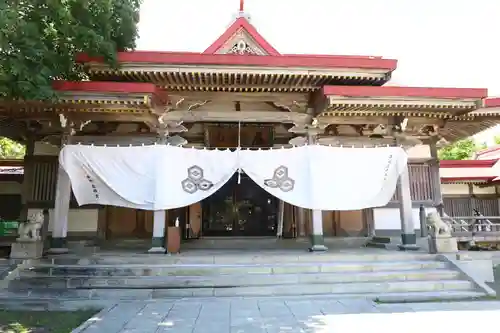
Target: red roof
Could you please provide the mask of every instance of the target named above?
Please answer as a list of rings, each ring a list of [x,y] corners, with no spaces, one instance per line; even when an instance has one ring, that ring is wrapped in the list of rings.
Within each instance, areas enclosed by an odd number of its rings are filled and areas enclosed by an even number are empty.
[[[489,160],[441,160],[440,163],[440,167],[443,168],[491,168],[497,161],[497,159],[493,159]]]
[[[225,43],[231,39],[238,31],[242,29],[248,33],[255,41],[259,47],[268,53],[268,55],[275,56],[279,56],[280,54],[272,45],[265,40],[265,39],[257,30],[253,25],[251,25],[245,17],[239,17],[225,32],[204,51],[203,54],[215,54],[219,49],[223,47]]]
[[[225,32],[202,53],[186,52],[131,51],[127,52],[119,52],[117,58],[120,63],[178,64],[187,65],[219,65],[285,67],[334,68],[382,69],[391,72],[397,68],[397,60],[371,56],[318,55],[302,54],[281,55],[257,30],[245,17],[239,17]],[[222,47],[242,28],[261,49],[269,54],[264,56],[260,55],[215,54]],[[80,54],[76,56],[78,62],[104,62],[103,57],[91,57],[85,54]]]
[[[475,182],[473,181],[480,182],[489,182],[493,181],[497,177],[491,176],[470,176],[468,177],[441,177],[441,181],[448,182]]]
[[[200,65],[227,65],[244,66],[295,67],[326,68],[355,68],[378,69],[392,71],[396,69],[397,65],[397,60],[390,59],[353,57],[343,57],[335,56],[329,57],[321,56],[317,57],[313,55],[273,56],[242,55],[226,54],[205,54],[186,52],[164,52],[142,51],[131,51],[127,52],[119,52],[117,57],[119,63],[138,63],[161,64]],[[79,54],[76,59],[80,62],[104,62],[104,59],[99,57],[90,57],[85,54]]]
[[[112,82],[86,81],[81,81],[77,82],[73,81],[53,81],[53,88],[58,91],[74,91],[97,92],[105,92],[128,93],[152,93],[150,94],[160,93],[161,91],[155,84],[147,83]]]
[[[474,98],[481,99],[487,97],[487,89],[459,88],[433,88],[417,87],[375,86],[324,86],[323,91],[325,95],[333,95],[359,97],[414,97],[449,98]]]
[[[489,98],[484,101],[484,106],[487,107],[500,107],[500,97],[496,98]]]

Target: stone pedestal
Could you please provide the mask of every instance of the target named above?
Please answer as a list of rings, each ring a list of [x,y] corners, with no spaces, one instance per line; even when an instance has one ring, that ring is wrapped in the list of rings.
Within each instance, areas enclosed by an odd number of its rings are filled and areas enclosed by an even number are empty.
[[[457,241],[455,237],[435,237],[429,236],[428,239],[429,249],[429,253],[435,254],[438,253],[454,253],[458,252],[458,246]]]
[[[26,241],[18,240],[14,243],[12,243],[11,248],[10,259],[37,259],[42,257],[43,253],[43,241],[39,240],[35,241]]]

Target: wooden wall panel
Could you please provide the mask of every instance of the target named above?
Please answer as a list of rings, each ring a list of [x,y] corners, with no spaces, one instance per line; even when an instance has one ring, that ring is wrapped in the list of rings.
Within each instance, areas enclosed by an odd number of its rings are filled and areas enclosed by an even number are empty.
[[[51,207],[53,207],[55,198],[55,192],[57,180],[58,168],[58,160],[57,156],[33,156],[26,158],[25,164],[26,162],[25,168],[32,174],[25,178],[28,179],[32,179],[31,190],[28,195],[27,202],[30,204],[38,204],[42,203],[47,204]]]
[[[107,223],[107,230],[106,234],[108,239],[119,238],[133,238],[136,227],[137,222],[136,213],[134,209],[119,207],[109,206],[107,210],[108,214]]]
[[[198,238],[201,236],[202,232],[201,227],[202,229],[202,205],[200,201],[189,206],[189,215],[190,237],[193,238]]]
[[[152,237],[153,221],[153,212],[120,207],[108,206],[107,209],[107,225],[106,236],[108,239],[125,238],[131,238],[146,239]]]
[[[325,237],[331,237],[336,235],[335,228],[335,211],[324,211],[322,212],[323,216],[323,233]]]
[[[411,196],[413,201],[430,201],[434,200],[434,195],[432,185],[431,166],[427,164],[419,163],[410,163],[409,166],[410,188],[411,192]],[[393,197],[390,202],[398,202],[399,198],[396,190]]]
[[[474,214],[473,209],[477,209],[479,212],[485,216],[499,216],[500,212],[498,199],[494,196],[480,197],[463,196],[461,197],[443,197],[444,209],[445,213],[450,216],[473,216]]]
[[[357,210],[353,211],[341,211],[337,212],[338,219],[336,225],[337,236],[344,237],[359,237],[364,236],[365,232],[365,224],[363,210]]]
[[[287,203],[284,203],[283,230],[283,237],[286,238],[293,238],[297,237],[297,222],[296,207]]]

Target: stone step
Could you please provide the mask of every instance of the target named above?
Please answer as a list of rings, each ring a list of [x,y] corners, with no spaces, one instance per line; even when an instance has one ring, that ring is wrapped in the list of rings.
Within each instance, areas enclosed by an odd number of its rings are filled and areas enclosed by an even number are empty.
[[[429,261],[436,260],[436,255],[424,253],[390,252],[386,250],[374,251],[374,253],[344,253],[340,252],[330,253],[307,253],[301,252],[298,254],[289,253],[285,252],[281,253],[269,252],[256,255],[242,255],[241,251],[212,255],[208,252],[203,254],[197,255],[191,253],[188,255],[176,255],[140,254],[128,253],[125,255],[122,253],[86,257],[76,256],[61,256],[38,260],[37,263],[42,264],[71,265],[109,265],[132,264],[153,265],[157,264],[170,265],[192,264],[190,265],[207,264],[229,265],[238,264],[271,264],[294,263],[325,263],[374,262]]]
[[[95,288],[122,288],[127,289],[158,288],[227,287],[253,286],[268,285],[321,284],[339,283],[368,282],[444,280],[455,280],[460,278],[461,274],[456,271],[444,269],[427,270],[422,269],[413,271],[374,272],[353,273],[303,273],[295,274],[291,273],[285,274],[261,274],[250,276],[246,274],[201,276],[144,276],[140,277],[134,276],[121,277],[55,276],[35,276],[31,277],[23,276],[16,280],[10,281],[9,288],[19,289],[38,288],[74,288],[78,289]]]
[[[29,297],[25,295],[21,296],[14,293],[0,293],[0,300],[3,309],[22,311],[31,311],[35,310],[46,311],[75,311],[85,309],[105,308],[114,305],[117,300],[112,298],[104,299],[83,299],[52,297],[47,297],[37,298],[33,295]],[[415,302],[438,301],[451,301],[479,299],[485,296],[483,293],[471,291],[444,291],[442,292],[422,292],[394,293],[381,295],[376,293],[360,294],[343,294],[341,298],[330,295],[296,296],[288,296],[280,297],[280,299],[293,300],[303,300],[308,299],[323,300],[362,299],[367,299],[384,302]],[[259,296],[259,300],[270,298],[271,299],[275,296]],[[201,301],[206,299],[190,298],[191,301],[201,300]],[[161,301],[152,299],[144,301],[149,302]],[[254,297],[248,297],[245,299],[251,299]]]
[[[187,297],[224,297],[279,296],[321,295],[341,298],[350,297],[354,295],[364,295],[364,297],[387,297],[398,294],[399,298],[402,294],[415,293],[458,292],[475,292],[474,284],[468,281],[456,280],[447,280],[445,281],[404,281],[382,282],[320,284],[305,284],[262,286],[255,286],[224,288],[190,288],[168,289],[61,289],[43,289],[19,290],[6,292],[2,295],[9,295],[14,298],[43,299],[91,299],[142,300]]]
[[[253,264],[229,265],[164,265],[146,265],[142,264],[112,265],[58,265],[38,264],[30,268],[20,271],[20,276],[89,276],[167,276],[171,275],[178,276],[203,276],[231,274],[245,274],[249,275],[260,274],[312,273],[347,273],[378,272],[411,271],[425,269],[444,269],[448,267],[448,263],[439,261],[406,261],[402,262],[354,262],[332,263],[300,263],[278,264],[267,264],[257,265]]]

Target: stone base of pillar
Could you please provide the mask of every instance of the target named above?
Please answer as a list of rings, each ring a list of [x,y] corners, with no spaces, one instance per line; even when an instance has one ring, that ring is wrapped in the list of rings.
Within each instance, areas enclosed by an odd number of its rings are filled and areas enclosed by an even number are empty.
[[[401,234],[401,236],[402,244],[398,245],[399,250],[404,251],[415,251],[420,249],[420,247],[416,244],[416,240],[417,238],[415,233],[411,233],[413,234]]]
[[[158,253],[165,254],[166,252],[166,250],[164,246],[164,237],[153,237],[152,240],[152,248],[148,250],[148,253]]]
[[[416,251],[420,249],[420,247],[418,245],[414,244],[399,244],[398,247],[399,250],[402,251]]]
[[[159,253],[164,254],[166,253],[166,249],[163,247],[153,247],[147,251],[149,252],[147,253]]]
[[[67,247],[67,245],[66,238],[62,238],[52,237],[50,240],[50,247],[47,252],[51,254],[61,254],[68,253],[69,251]]]
[[[328,249],[325,245],[315,244],[317,245],[312,245],[309,249],[308,248],[309,252],[324,252],[328,250]]]
[[[328,249],[324,244],[324,239],[323,235],[310,235],[310,238],[311,246],[309,249],[310,252],[323,252],[328,250]]]

